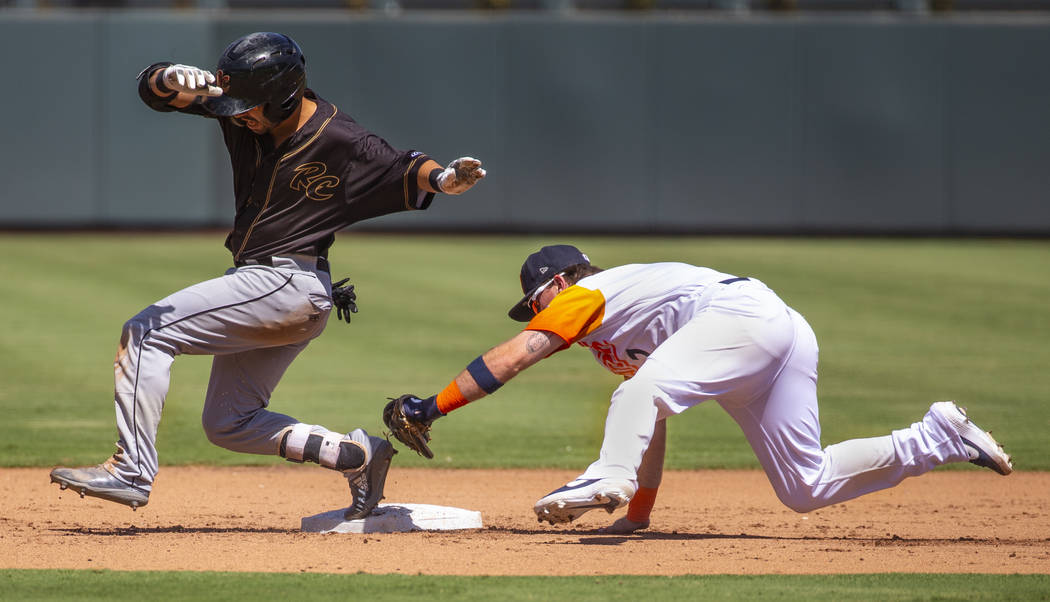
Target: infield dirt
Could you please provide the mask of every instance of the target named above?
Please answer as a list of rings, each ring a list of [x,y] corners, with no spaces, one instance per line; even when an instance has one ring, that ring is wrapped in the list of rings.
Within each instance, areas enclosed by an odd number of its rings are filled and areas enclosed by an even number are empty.
[[[533,501],[577,475],[569,471],[399,469],[394,465],[387,484],[386,503],[427,503],[481,511],[485,526],[482,530],[388,534],[311,534],[299,532],[301,517],[347,506],[348,490],[339,476],[315,467],[284,466],[257,468],[164,467],[148,506],[135,512],[126,507],[64,491],[49,483],[48,469],[1,469],[3,508],[0,518],[0,553],[3,568],[31,568],[488,575],[735,574],[811,574],[901,572],[972,573],[1050,573],[1050,473],[1016,473],[1006,478],[981,470],[939,471],[906,481],[897,487],[807,514],[797,514],[780,504],[762,473],[755,471],[666,472],[650,529],[626,536],[602,535],[597,530],[624,513],[590,512],[571,526],[555,527],[537,523],[531,509]]]

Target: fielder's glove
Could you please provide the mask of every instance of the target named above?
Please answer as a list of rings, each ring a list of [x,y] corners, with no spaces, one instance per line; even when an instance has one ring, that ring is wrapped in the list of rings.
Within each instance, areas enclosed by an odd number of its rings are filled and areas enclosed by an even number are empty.
[[[346,285],[350,278],[345,278],[332,285],[332,296],[333,304],[337,309],[337,318],[350,323],[351,319],[350,314],[358,312],[356,301],[357,297],[352,284]]]
[[[486,171],[481,168],[481,161],[471,157],[462,157],[453,161],[437,177],[438,186],[441,192],[452,195],[460,194],[471,188],[477,181],[486,176]]]
[[[214,85],[217,79],[211,72],[187,65],[175,64],[165,68],[161,74],[159,80],[162,86],[157,86],[163,91],[167,91],[191,94],[203,96],[219,96],[223,94],[222,88]]]
[[[383,421],[398,440],[419,454],[429,459],[433,458],[433,454],[427,444],[431,438],[429,433],[432,423],[438,418],[445,415],[437,408],[436,395],[423,399],[411,394],[406,394],[390,401],[383,410]]]

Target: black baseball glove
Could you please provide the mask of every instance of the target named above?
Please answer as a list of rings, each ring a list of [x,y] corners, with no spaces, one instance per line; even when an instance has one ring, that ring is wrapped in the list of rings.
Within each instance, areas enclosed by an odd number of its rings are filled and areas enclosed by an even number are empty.
[[[429,459],[433,458],[433,453],[429,448],[427,444],[431,439],[429,432],[434,421],[443,415],[437,407],[436,396],[423,399],[411,394],[406,394],[390,401],[385,407],[383,413],[384,422],[398,440],[419,454]]]
[[[337,310],[337,318],[350,323],[351,319],[350,314],[358,312],[356,301],[357,297],[352,284],[346,285],[350,278],[346,278],[332,284],[332,296],[333,304]]]

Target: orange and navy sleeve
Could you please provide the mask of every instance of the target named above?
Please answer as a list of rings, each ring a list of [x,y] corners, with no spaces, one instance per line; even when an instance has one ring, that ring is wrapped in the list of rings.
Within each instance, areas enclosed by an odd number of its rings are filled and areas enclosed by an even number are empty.
[[[540,330],[552,332],[571,344],[586,336],[601,326],[605,311],[605,299],[601,292],[574,285],[559,293],[546,308],[535,315],[524,330]]]

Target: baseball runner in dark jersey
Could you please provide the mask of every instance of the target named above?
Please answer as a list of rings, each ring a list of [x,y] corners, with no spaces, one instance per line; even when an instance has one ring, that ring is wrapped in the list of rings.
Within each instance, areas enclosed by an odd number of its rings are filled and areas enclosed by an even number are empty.
[[[444,168],[421,152],[397,150],[306,87],[305,59],[297,43],[280,33],[252,33],[231,43],[220,58],[216,74],[186,65],[159,62],[143,70],[138,79],[140,96],[150,108],[215,118],[221,129],[232,163],[236,212],[233,228],[226,241],[235,263],[223,276],[187,287],[147,307],[124,325],[115,362],[115,403],[119,440],[114,455],[99,466],[77,469],[55,468],[50,480],[81,493],[136,507],[146,505],[159,467],[155,441],[174,357],[181,354],[214,355],[202,416],[203,428],[212,443],[242,453],[279,455],[295,462],[314,462],[346,475],[353,498],[345,516],[351,519],[366,516],[380,500],[394,447],[359,428],[345,435],[267,409],[271,393],[292,360],[324,329],[334,302],[340,318],[357,311],[352,286],[332,285],[327,255],[336,232],[355,222],[399,211],[427,209],[436,193],[460,194],[485,175],[479,160],[463,157]]]

